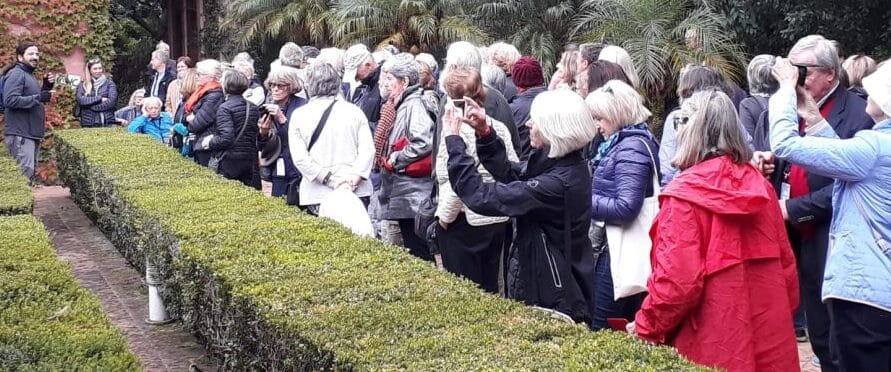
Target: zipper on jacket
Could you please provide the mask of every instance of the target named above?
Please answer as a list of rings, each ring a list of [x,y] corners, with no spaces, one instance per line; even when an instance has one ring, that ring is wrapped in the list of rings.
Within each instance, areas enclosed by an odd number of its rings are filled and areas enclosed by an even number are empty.
[[[551,271],[553,281],[556,288],[562,288],[562,281],[559,275],[556,262],[550,254],[547,244],[547,240],[545,235],[542,231],[540,234],[542,241],[544,250],[550,271]]]

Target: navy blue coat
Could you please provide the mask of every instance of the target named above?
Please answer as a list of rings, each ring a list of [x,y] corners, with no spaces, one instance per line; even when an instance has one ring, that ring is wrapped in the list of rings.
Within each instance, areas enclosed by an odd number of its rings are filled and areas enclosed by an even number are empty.
[[[380,117],[380,110],[383,103],[378,84],[381,72],[381,67],[378,67],[374,72],[361,81],[361,84],[352,95],[345,94],[349,101],[355,104],[362,110],[366,117],[373,134]],[[349,88],[347,87],[345,93],[349,93]]]
[[[86,94],[83,83],[79,84],[76,89],[76,96],[77,104],[80,105],[80,122],[82,127],[89,127],[111,125],[115,123],[115,108],[118,95],[116,84],[109,78],[100,87],[95,87],[90,94]],[[106,102],[102,102],[102,98],[107,98]]]
[[[5,136],[18,136],[35,140],[42,140],[45,133],[45,119],[44,100],[40,100],[41,91],[49,91],[53,86],[45,83],[43,87],[39,85],[37,80],[33,75],[34,69],[22,63],[17,63],[4,77],[3,97],[5,109]]]
[[[213,131],[214,135],[208,146],[211,151],[226,151],[225,160],[236,160],[257,159],[258,149],[256,139],[259,131],[258,126],[259,112],[258,107],[240,95],[231,95],[226,101],[219,106]],[[244,126],[243,132],[240,137],[238,136]]]
[[[767,111],[768,105],[768,98],[761,96],[753,96],[743,99],[739,106],[739,114],[740,120],[744,128],[746,129],[750,136],[755,137],[755,131],[760,117],[762,113]]]
[[[283,177],[287,179],[293,179],[301,174],[299,172],[295,166],[291,157],[291,153],[289,149],[288,130],[290,119],[294,111],[308,102],[301,97],[291,96],[286,106],[281,108],[288,120],[283,123],[275,123],[276,127],[276,133],[281,144],[281,149],[280,158],[282,158],[285,165],[285,173]],[[258,148],[263,149],[268,142],[268,138],[258,138]],[[274,163],[267,167],[271,174],[275,175],[276,164]]]
[[[493,132],[489,136],[476,139],[478,158],[495,179],[496,183],[482,183],[474,158],[466,154],[466,145],[460,136],[452,135],[445,139],[449,155],[448,168],[451,186],[464,204],[474,212],[485,215],[515,217],[516,235],[508,256],[507,277],[507,295],[524,303],[553,309],[568,315],[575,321],[590,324],[593,312],[594,274],[594,258],[588,234],[590,223],[590,173],[580,150],[556,159],[547,158],[548,149],[534,150],[526,162],[512,163],[508,161],[504,144]]]
[[[602,221],[612,225],[622,225],[632,222],[639,213],[645,197],[653,194],[652,176],[659,167],[654,167],[653,158],[658,165],[658,146],[649,131],[631,128],[625,128],[619,132],[619,136],[616,142],[593,168],[593,176],[591,184],[592,194],[591,200],[592,210],[592,219],[596,221]]]
[[[516,96],[510,104],[514,123],[515,123],[519,141],[517,154],[520,159],[525,159],[531,151],[529,133],[529,129],[525,124],[530,120],[530,111],[531,105],[536,96],[542,92],[546,91],[546,87],[536,87],[525,91],[516,95]]]
[[[197,143],[200,143],[205,136],[212,134],[217,115],[218,108],[222,103],[224,99],[224,95],[222,89],[215,89],[209,91],[202,97],[197,102],[192,112],[195,116],[192,122],[188,123],[187,127],[190,133],[196,134],[197,138]],[[195,150],[199,152],[204,150]]]

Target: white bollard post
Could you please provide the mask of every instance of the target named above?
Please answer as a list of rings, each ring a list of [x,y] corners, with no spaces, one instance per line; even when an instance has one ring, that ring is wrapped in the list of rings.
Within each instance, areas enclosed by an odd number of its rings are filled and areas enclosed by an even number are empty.
[[[149,309],[149,316],[145,323],[152,324],[165,324],[171,322],[172,320],[168,318],[165,307],[157,286],[160,284],[160,278],[156,267],[146,259],[146,283],[148,287]]]

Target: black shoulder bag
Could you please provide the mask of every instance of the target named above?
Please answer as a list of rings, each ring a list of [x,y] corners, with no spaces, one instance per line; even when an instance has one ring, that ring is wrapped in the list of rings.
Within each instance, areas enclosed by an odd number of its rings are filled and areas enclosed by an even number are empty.
[[[333,107],[336,102],[336,98],[324,112],[319,123],[312,134],[309,142],[307,146],[307,153],[311,150],[317,141],[321,133],[327,122]],[[289,183],[286,198],[286,203],[289,205],[299,206],[299,186],[302,180],[302,173]]]

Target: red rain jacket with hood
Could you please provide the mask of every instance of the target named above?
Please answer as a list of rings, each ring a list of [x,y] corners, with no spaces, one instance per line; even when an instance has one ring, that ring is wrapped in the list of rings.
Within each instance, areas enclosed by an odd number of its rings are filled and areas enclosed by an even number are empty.
[[[692,362],[731,371],[795,371],[799,369],[797,346],[791,317],[799,302],[796,267],[775,193],[770,183],[752,166],[734,164],[729,156],[720,156],[700,163],[686,170],[669,184],[660,196],[660,211],[652,226],[653,249],[651,255],[653,271],[648,281],[649,293],[636,317],[636,331],[641,338],[652,342],[670,344]]]

